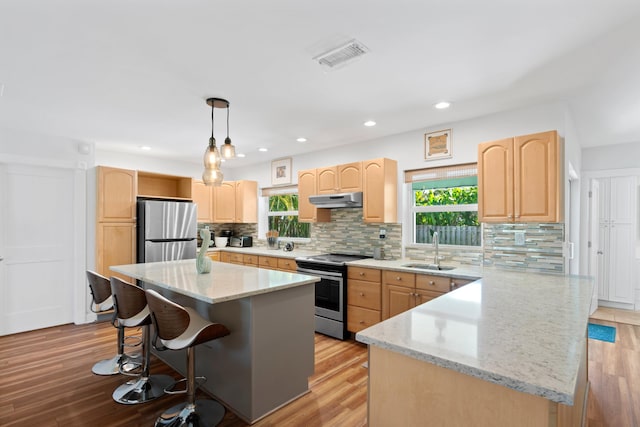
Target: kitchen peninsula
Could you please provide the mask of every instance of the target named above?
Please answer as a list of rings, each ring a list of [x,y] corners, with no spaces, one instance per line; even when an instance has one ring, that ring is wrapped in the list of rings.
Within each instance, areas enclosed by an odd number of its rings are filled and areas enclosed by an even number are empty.
[[[586,408],[587,384],[587,341],[586,334],[592,283],[590,278],[541,274],[529,274],[483,269],[481,279],[359,332],[355,339],[369,345],[369,391],[368,414],[369,426],[412,425],[541,426],[579,426]]]
[[[154,289],[179,304],[192,307],[208,319],[224,324],[231,332],[229,336],[197,346],[196,374],[205,376],[209,379],[202,387],[247,422],[252,423],[308,391],[308,378],[314,370],[314,284],[318,277],[224,263],[214,263],[210,274],[196,274],[195,259],[187,260],[111,266],[112,270],[142,281],[145,288]],[[184,375],[186,371],[185,352],[166,351],[160,352],[154,350],[154,354]]]

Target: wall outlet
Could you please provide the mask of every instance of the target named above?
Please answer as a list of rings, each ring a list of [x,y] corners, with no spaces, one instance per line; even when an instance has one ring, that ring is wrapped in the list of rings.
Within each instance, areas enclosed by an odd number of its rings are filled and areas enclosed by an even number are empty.
[[[523,231],[516,231],[514,232],[515,236],[515,245],[517,245],[521,246],[525,245],[525,232]]]
[[[385,239],[386,237],[386,229],[382,228],[379,231],[379,238],[381,239]]]

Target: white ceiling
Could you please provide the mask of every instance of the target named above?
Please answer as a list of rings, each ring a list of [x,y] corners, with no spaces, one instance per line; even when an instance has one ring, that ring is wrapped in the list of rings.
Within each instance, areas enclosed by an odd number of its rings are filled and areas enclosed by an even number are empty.
[[[269,0],[205,0],[115,0],[98,2],[86,0],[3,0],[0,4],[0,106],[0,127],[28,130],[94,142],[99,149],[138,152],[141,145],[153,147],[147,154],[200,162],[211,131],[210,110],[204,99],[214,96],[230,100],[230,137],[245,157],[224,166],[232,167],[432,126],[508,109],[560,100],[568,103],[583,147],[640,141],[640,2],[636,0],[422,0]],[[370,49],[370,53],[340,69],[327,72],[311,58],[354,37]],[[225,111],[216,109],[216,137],[219,143],[225,139]],[[450,110],[435,110],[432,104],[445,99],[454,103]],[[371,118],[379,124],[367,129],[361,124]],[[308,139],[307,144],[294,141],[300,135]],[[270,152],[258,153],[258,147],[267,147]]]

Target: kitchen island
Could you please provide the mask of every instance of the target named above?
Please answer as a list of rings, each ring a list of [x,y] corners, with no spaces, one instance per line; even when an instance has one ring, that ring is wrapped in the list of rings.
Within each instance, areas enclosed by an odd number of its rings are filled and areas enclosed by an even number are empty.
[[[586,407],[587,383],[587,328],[592,282],[590,278],[528,273],[518,273],[484,268],[479,280],[359,332],[355,339],[369,345],[369,384],[368,425],[372,427],[393,425],[556,426],[579,426]]]
[[[197,274],[195,260],[187,260],[111,266],[112,270],[139,280],[145,288],[154,289],[179,304],[195,308],[205,318],[224,324],[232,332],[229,336],[196,346],[196,374],[207,376],[207,381],[202,387],[246,422],[253,423],[308,391],[308,379],[314,372],[314,283],[320,279],[314,276],[215,262],[209,274]],[[182,374],[186,375],[186,351],[154,351],[154,354]]]

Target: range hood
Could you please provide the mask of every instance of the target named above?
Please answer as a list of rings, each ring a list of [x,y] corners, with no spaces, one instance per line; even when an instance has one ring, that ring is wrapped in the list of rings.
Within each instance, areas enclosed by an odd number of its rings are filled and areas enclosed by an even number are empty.
[[[362,207],[363,199],[363,192],[352,192],[350,193],[331,194],[321,195],[309,196],[309,202],[319,208],[357,208]]]

